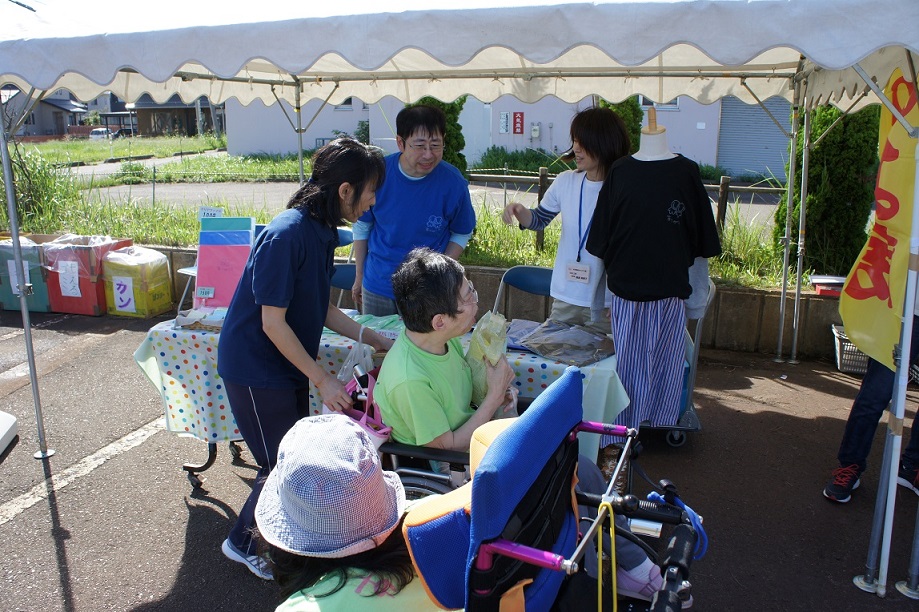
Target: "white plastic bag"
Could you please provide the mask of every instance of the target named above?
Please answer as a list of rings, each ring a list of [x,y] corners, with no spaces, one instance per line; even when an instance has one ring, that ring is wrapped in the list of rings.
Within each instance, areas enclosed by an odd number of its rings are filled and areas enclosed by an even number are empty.
[[[366,373],[370,371],[374,368],[372,356],[374,352],[373,347],[362,342],[362,336],[365,326],[360,327],[358,342],[355,342],[344,361],[341,369],[337,372],[337,377],[341,382],[346,383],[352,379],[354,365],[360,365]]]

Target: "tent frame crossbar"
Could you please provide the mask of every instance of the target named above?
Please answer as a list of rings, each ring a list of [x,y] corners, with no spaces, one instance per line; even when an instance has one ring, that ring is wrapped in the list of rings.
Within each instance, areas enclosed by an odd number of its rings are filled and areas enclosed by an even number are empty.
[[[202,80],[289,87],[296,88],[311,84],[362,82],[415,80],[423,78],[435,80],[490,79],[523,79],[528,81],[538,79],[600,78],[607,77],[640,78],[657,78],[722,79],[726,78],[749,79],[781,79],[793,81],[798,73],[771,71],[767,72],[733,71],[729,68],[722,70],[702,70],[690,67],[676,71],[671,67],[666,70],[638,69],[625,67],[606,69],[583,69],[519,70],[483,70],[467,71],[445,67],[448,71],[402,71],[395,73],[379,72],[355,73],[305,72],[287,78],[282,76],[273,79],[244,76],[219,76],[209,72],[197,72],[185,70],[176,72],[173,77],[184,81]],[[136,72],[125,68],[124,72]]]
[[[779,129],[786,138],[791,139],[792,135],[788,132],[755,92],[747,85],[745,78],[741,78],[741,85],[748,91],[757,103],[757,104],[767,115]]]
[[[18,118],[14,117],[8,133],[11,135],[17,133],[35,108],[47,92],[41,91],[36,97],[35,92],[35,88],[31,88],[26,96],[27,102]]]
[[[859,64],[854,64],[853,68],[858,75],[864,80],[869,88],[874,92],[881,102],[908,133],[911,138],[919,138],[919,128],[912,126],[904,116],[900,112],[879,86],[871,78]],[[912,82],[915,87],[915,73],[912,76]],[[912,61],[910,63],[912,68]]]
[[[338,82],[333,89],[324,100],[306,126],[302,126],[302,116],[301,89],[300,80],[295,78],[297,85],[295,91],[294,111],[297,121],[292,121],[282,101],[278,96],[275,89],[276,85],[271,85],[270,89],[286,119],[298,137],[298,154],[299,176],[299,183],[301,187],[305,184],[305,177],[303,153],[303,135],[315,121],[320,113],[328,104],[331,97],[339,87]]]

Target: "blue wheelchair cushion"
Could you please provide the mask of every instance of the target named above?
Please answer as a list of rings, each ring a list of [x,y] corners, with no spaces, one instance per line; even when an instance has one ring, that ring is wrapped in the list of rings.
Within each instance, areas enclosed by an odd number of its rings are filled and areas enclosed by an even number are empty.
[[[403,523],[403,535],[420,580],[432,601],[444,609],[456,609],[464,607],[466,587],[461,577],[465,575],[465,554],[469,545],[469,515],[471,491],[471,482],[443,495],[433,496],[423,499],[410,509]]]
[[[466,581],[468,585],[476,556],[481,543],[500,537],[520,504],[540,475],[543,467],[552,460],[571,431],[582,419],[582,375],[577,367],[568,367],[562,376],[548,387],[513,424],[496,437],[478,466],[472,482],[470,544],[466,562]],[[541,570],[534,583],[524,589],[528,608],[536,609],[549,608],[565,575],[551,570]],[[559,554],[567,555],[574,551],[577,536],[576,519],[572,512],[552,549]],[[467,595],[466,607],[470,605]]]
[[[576,367],[569,367],[563,375],[543,392],[519,418],[486,423],[474,433],[470,451],[478,462],[471,482],[446,494],[421,500],[407,514],[403,524],[403,534],[420,579],[433,602],[442,608],[455,609],[468,606],[467,596],[472,562],[481,543],[501,536],[515,512],[543,471],[554,472],[554,467],[546,468],[548,463],[558,464],[559,447],[571,431],[582,419],[582,375]],[[523,588],[528,610],[549,609],[565,576],[560,572],[536,569],[534,581]],[[557,533],[553,533],[554,544],[548,548],[558,554],[569,556],[576,546],[578,533],[577,516],[568,511]]]

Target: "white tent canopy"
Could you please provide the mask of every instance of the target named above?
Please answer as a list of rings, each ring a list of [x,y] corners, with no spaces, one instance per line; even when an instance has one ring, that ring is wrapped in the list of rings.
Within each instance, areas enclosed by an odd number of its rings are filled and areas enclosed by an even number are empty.
[[[131,102],[145,92],[161,102],[177,92],[186,103],[206,94],[216,104],[234,97],[244,104],[258,99],[270,105],[276,96],[289,101],[321,97],[335,104],[352,95],[370,103],[388,95],[410,102],[428,94],[448,101],[466,93],[486,102],[508,93],[528,103],[550,94],[572,102],[594,93],[616,102],[638,92],[662,103],[684,94],[706,104],[732,94],[750,103],[779,95],[793,102],[795,81],[806,80],[808,105],[831,101],[846,109],[866,86],[850,67],[858,62],[883,85],[895,66],[910,74],[904,49],[919,50],[919,3],[908,0],[737,0],[612,1],[589,3],[507,0],[491,2],[439,2],[436,10],[413,10],[425,6],[416,0],[388,1],[386,13],[377,12],[379,4],[356,0],[336,6],[298,6],[249,8],[244,15],[198,9],[186,3],[180,11],[157,10],[132,19],[104,19],[74,24],[93,12],[81,4],[81,16],[31,13],[8,1],[0,6],[0,82],[40,91],[66,88],[85,101],[107,90]],[[175,28],[175,14],[193,23],[221,24]],[[113,30],[126,22],[144,27],[138,31]],[[157,24],[155,14],[171,16]],[[502,5],[494,8],[473,8],[482,4]]]

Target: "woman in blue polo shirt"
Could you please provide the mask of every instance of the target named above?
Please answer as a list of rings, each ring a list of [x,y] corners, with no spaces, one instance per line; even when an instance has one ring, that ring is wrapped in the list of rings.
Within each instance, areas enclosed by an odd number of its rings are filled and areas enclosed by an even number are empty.
[[[341,382],[315,362],[323,326],[357,340],[360,326],[329,302],[334,251],[338,244],[337,227],[347,221],[353,222],[375,203],[375,192],[383,182],[385,170],[381,155],[353,139],[341,138],[320,149],[313,158],[311,179],[294,194],[284,211],[277,215],[257,238],[222,327],[218,351],[218,370],[226,386],[227,396],[241,434],[260,469],[252,491],[221,549],[229,559],[242,563],[260,578],[271,579],[271,574],[256,553],[250,534],[255,525],[254,510],[265,478],[276,463],[279,442],[296,421],[309,414],[309,381],[317,386],[326,405],[337,410],[352,403]],[[378,350],[386,350],[393,343],[371,330],[365,330],[363,340]]]

